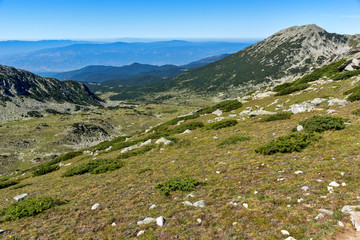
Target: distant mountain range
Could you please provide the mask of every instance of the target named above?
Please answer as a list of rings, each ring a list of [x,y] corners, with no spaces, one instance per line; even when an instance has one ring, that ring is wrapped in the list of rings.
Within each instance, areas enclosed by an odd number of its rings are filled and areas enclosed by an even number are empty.
[[[168,64],[181,65],[211,56],[227,53],[233,53],[238,51],[253,44],[254,42],[239,43],[229,42],[199,42],[177,41],[164,41],[160,42],[140,43],[142,42],[133,43],[127,43],[123,42],[98,44],[90,43],[74,44],[66,46],[44,49],[24,54],[14,54],[10,56],[0,56],[0,64],[7,65],[35,72],[60,72],[78,69],[91,65],[97,65],[120,66],[131,64],[135,62],[139,62],[143,64],[162,65]]]
[[[266,39],[218,61],[209,64],[202,67],[191,70],[179,75],[168,81],[166,83],[143,87],[125,87],[116,90],[120,93],[112,97],[113,100],[143,98],[146,96],[153,98],[156,91],[163,95],[167,92],[186,92],[190,94],[206,96],[221,96],[225,98],[231,96],[237,96],[247,91],[252,87],[261,85],[266,86],[279,82],[293,79],[302,75],[312,69],[344,57],[351,51],[359,51],[360,43],[360,35],[342,35],[333,33],[329,33],[323,29],[315,25],[305,25],[292,27],[278,32]],[[91,86],[91,88],[97,88],[97,86]]]
[[[40,73],[38,74],[44,77],[52,77],[61,80],[73,80],[85,82],[102,82],[106,85],[111,86],[125,85],[136,86],[146,85],[163,82],[167,81],[170,78],[192,69],[203,66],[212,62],[217,61],[225,57],[229,56],[229,54],[222,54],[219,55],[199,60],[182,66],[166,65],[161,66],[145,64],[135,63],[121,67],[105,66],[97,65],[99,66],[87,66],[87,67],[72,71],[57,73]]]

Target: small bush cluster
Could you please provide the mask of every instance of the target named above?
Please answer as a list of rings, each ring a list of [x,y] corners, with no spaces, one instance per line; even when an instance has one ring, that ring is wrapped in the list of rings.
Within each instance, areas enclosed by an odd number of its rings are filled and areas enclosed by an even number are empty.
[[[277,153],[290,153],[296,151],[298,152],[307,147],[312,141],[316,139],[313,133],[293,133],[288,135],[280,137],[268,143],[263,146],[256,149],[255,152],[260,154],[267,155],[271,155]]]
[[[218,147],[223,147],[228,146],[233,144],[237,144],[237,143],[250,140],[250,137],[246,136],[234,136],[230,137],[224,140],[219,144],[218,143]]]
[[[360,86],[356,86],[358,87],[355,87],[345,92],[344,91],[344,95],[346,95],[350,94],[350,97],[349,95],[348,100],[352,102],[360,100]]]
[[[341,80],[347,79],[351,77],[356,76],[360,74],[360,70],[356,70],[352,71],[347,71],[340,73],[336,74],[331,78],[336,81]]]
[[[291,93],[303,90],[309,87],[310,85],[306,83],[302,83],[300,84],[294,84],[276,93],[275,96],[279,96],[291,94]]]
[[[18,181],[3,181],[5,182],[0,182],[0,189],[2,189],[15,185],[19,183]]]
[[[314,116],[310,118],[300,122],[298,123],[303,126],[306,131],[311,132],[323,132],[327,130],[340,130],[345,128],[344,121],[345,123],[346,119],[340,117],[322,116]]]
[[[161,184],[158,184],[155,188],[159,190],[160,192],[161,193],[167,196],[171,194],[171,192],[179,191],[186,192],[190,192],[194,190],[199,185],[204,184],[204,182],[191,178],[184,178],[178,177],[173,179],[172,179],[165,182]]]
[[[81,175],[90,172],[88,173],[97,174],[104,173],[109,171],[113,171],[120,168],[124,166],[124,162],[123,162],[119,160],[101,159],[97,159],[99,160],[93,160],[88,163],[83,164],[70,169],[66,172],[64,173],[63,177],[68,177],[77,175]]]
[[[360,109],[358,109],[354,111],[351,113],[357,116],[360,116]]]
[[[218,109],[222,110],[223,112],[227,112],[238,109],[238,108],[242,107],[242,103],[237,100],[225,100],[213,106],[202,109],[197,112],[200,114],[204,114],[211,113]]]
[[[51,172],[55,171],[59,169],[59,166],[55,165],[51,165],[49,166],[44,166],[40,168],[33,172],[34,177],[35,176],[39,176],[44,175]]]
[[[26,183],[28,184],[19,184],[11,188],[11,189],[15,190],[16,189],[24,188],[24,187],[32,185],[31,183]]]
[[[36,111],[30,111],[26,113],[28,114],[27,115],[30,117],[39,118],[43,117],[43,116],[40,112]]]
[[[208,130],[216,130],[228,127],[234,126],[238,124],[239,123],[235,120],[223,120],[221,121],[215,122],[207,125],[204,127]]]
[[[37,197],[35,198],[29,198],[22,201],[13,203],[9,206],[1,210],[0,211],[0,216],[3,216],[0,220],[0,222],[10,221],[18,219],[23,217],[27,217],[34,216],[56,206],[61,205],[67,203],[67,201],[61,200],[55,198],[47,197]]]
[[[288,112],[280,112],[282,113],[277,113],[273,115],[266,116],[261,119],[261,122],[268,122],[272,121],[283,120],[290,119],[293,114],[294,113]]]

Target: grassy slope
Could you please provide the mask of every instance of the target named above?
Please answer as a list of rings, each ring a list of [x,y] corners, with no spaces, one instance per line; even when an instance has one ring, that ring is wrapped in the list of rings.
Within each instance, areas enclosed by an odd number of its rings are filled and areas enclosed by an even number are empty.
[[[38,216],[0,224],[0,228],[9,230],[5,235],[15,235],[27,239],[115,239],[124,238],[141,229],[147,230],[139,239],[276,239],[283,238],[279,230],[286,229],[295,239],[321,239],[325,236],[330,237],[342,229],[336,225],[339,219],[349,227],[350,221],[348,216],[343,216],[339,212],[343,206],[359,204],[358,191],[360,184],[360,173],[356,170],[360,163],[359,151],[360,135],[360,118],[350,113],[360,107],[360,102],[354,102],[344,107],[321,105],[325,110],[294,115],[288,120],[261,123],[259,117],[239,121],[238,125],[216,131],[200,129],[185,135],[174,135],[181,140],[174,145],[158,147],[143,155],[125,159],[125,166],[119,170],[97,175],[88,174],[66,178],[60,176],[70,167],[64,167],[59,170],[40,177],[31,177],[30,173],[20,177],[22,184],[33,183],[25,188],[13,190],[9,189],[0,189],[0,207],[8,206],[9,202],[4,200],[25,192],[33,196],[49,196],[70,200],[69,203],[49,210]],[[314,115],[325,114],[328,108],[337,110],[337,115],[349,118],[351,123],[344,130],[324,132],[320,140],[312,144],[302,152],[265,156],[254,153],[254,149],[278,136],[287,135],[299,121]],[[342,98],[342,93],[351,88],[350,79],[321,86],[315,91],[309,89],[301,94],[268,98],[247,102],[237,113],[248,107],[264,106],[266,110],[274,110],[275,106],[265,107],[276,99],[280,99],[279,105],[289,99],[284,108],[292,104],[327,96]],[[187,193],[177,192],[168,197],[162,195],[154,188],[157,184],[178,176],[184,176],[206,181],[206,185],[198,187],[194,193],[195,197],[186,199]],[[250,136],[251,140],[222,148],[217,146],[222,140],[234,135],[243,135]],[[162,229],[154,224],[138,227],[136,222],[145,218],[163,216],[168,220]],[[333,211],[336,215],[317,221],[313,220],[321,207]],[[203,208],[185,207],[181,202],[187,200],[193,202],[204,199],[207,205]],[[345,182],[348,186],[336,188],[333,194],[328,194],[327,187],[330,181]],[[88,162],[93,156],[83,155],[68,161],[74,166]],[[119,150],[101,156],[101,158],[114,158],[119,155]],[[216,116],[207,115],[195,120],[206,122]],[[90,211],[91,206],[97,202],[101,204],[100,210]],[[310,187],[306,193],[300,189],[303,185]],[[142,174],[137,173],[146,168],[153,169]],[[239,203],[237,207],[229,205],[230,201]],[[242,207],[242,203],[249,203],[249,209]],[[157,208],[149,210],[151,204],[156,204]],[[300,169],[304,174],[293,174]],[[201,224],[197,223],[197,218],[203,219]],[[300,204],[296,201],[300,198],[304,199]],[[284,181],[276,181],[283,176]],[[112,221],[118,225],[111,226]],[[213,139],[214,135],[220,139]]]

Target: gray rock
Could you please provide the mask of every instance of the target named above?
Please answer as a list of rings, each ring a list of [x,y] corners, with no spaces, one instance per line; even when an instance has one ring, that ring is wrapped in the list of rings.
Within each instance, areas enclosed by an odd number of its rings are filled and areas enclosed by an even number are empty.
[[[25,199],[28,195],[27,193],[23,193],[25,194],[18,195],[12,198],[16,201],[21,201]]]
[[[100,204],[99,203],[95,203],[91,208],[91,210],[95,210],[99,208],[100,206]]]
[[[145,230],[142,230],[138,232],[137,235],[138,236],[140,236],[144,234],[145,232]]]
[[[282,235],[287,235],[287,236],[291,234],[286,230],[281,230]]]
[[[297,129],[298,132],[305,130],[304,129],[302,125],[298,125],[296,129]]]
[[[163,216],[159,216],[161,217],[156,218],[156,222],[158,226],[163,227],[165,223],[166,220],[165,219]]]
[[[341,185],[337,183],[338,182],[333,181],[328,185],[331,187],[338,187]]]
[[[153,141],[152,139],[148,139],[148,140],[142,143],[140,143],[139,147],[146,146],[146,145],[150,145]]]
[[[193,206],[193,204],[192,203],[188,201],[184,201],[183,204],[186,206]]]
[[[139,221],[137,223],[137,225],[146,225],[157,221],[156,220],[155,218],[148,217],[144,219],[145,220]]]
[[[318,220],[323,219],[325,216],[323,213],[321,213],[318,215],[313,219]]]
[[[154,203],[153,205],[150,206],[149,210],[151,210],[157,207]]]
[[[206,205],[204,200],[202,200],[195,202],[193,205],[193,206],[198,207],[205,207]]]
[[[162,144],[167,145],[173,142],[163,137],[159,139],[154,143],[159,144],[164,143]]]
[[[328,101],[328,106],[332,106],[336,104],[336,105],[343,106],[347,106],[345,105],[350,104],[345,100],[336,99],[332,99]]]
[[[289,237],[284,240],[296,240],[296,239],[292,237]]]
[[[321,98],[315,98],[315,99],[311,101],[311,105],[312,104],[316,106],[320,105],[322,103],[327,101],[327,99]]]
[[[218,109],[213,112],[211,113],[218,116],[220,116],[224,113],[219,109]]]
[[[191,130],[188,129],[186,130],[181,134],[187,134],[191,133]]]
[[[276,112],[272,112],[260,109],[260,110],[251,111],[249,114],[250,117],[254,117],[262,115],[272,115],[276,114]]]
[[[291,105],[289,110],[293,113],[296,114],[298,113],[309,112],[315,109],[313,105],[306,102],[302,102],[304,103],[296,104]]]
[[[323,209],[319,209],[320,212],[330,216],[334,215],[333,214],[333,212],[329,210]]]
[[[360,231],[360,212],[352,212],[350,215],[350,219],[352,223],[356,229],[356,231]]]

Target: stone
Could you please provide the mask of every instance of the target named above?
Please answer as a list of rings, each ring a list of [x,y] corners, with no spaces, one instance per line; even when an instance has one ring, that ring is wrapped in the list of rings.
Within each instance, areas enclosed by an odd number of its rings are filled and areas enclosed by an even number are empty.
[[[111,150],[113,146],[109,146],[109,147],[104,150],[107,151]]]
[[[326,216],[325,215],[321,213],[314,218],[316,220],[318,220],[322,219]]]
[[[148,139],[148,140],[142,143],[140,143],[139,147],[146,146],[146,145],[150,145],[153,141],[152,139]]]
[[[99,203],[95,203],[91,208],[91,210],[95,210],[99,208],[100,206],[100,204]]]
[[[321,98],[315,98],[315,99],[311,101],[311,105],[312,104],[316,106],[321,104],[322,103],[327,101],[327,99]]]
[[[166,220],[165,219],[163,216],[159,216],[161,217],[156,218],[156,222],[158,226],[163,227],[165,223]]]
[[[315,109],[313,105],[306,102],[302,102],[304,103],[296,104],[291,105],[289,110],[293,113],[296,114],[298,113],[309,112]]]
[[[292,237],[289,237],[284,240],[296,240],[296,239]]]
[[[137,225],[146,225],[157,221],[156,220],[155,218],[148,217],[144,219],[145,220],[139,221],[137,223]]]
[[[145,230],[142,230],[138,232],[137,235],[138,236],[140,236],[144,234],[145,232]]]
[[[341,227],[344,227],[344,223],[340,221],[338,221],[338,225]]]
[[[346,186],[346,183],[344,182],[340,185],[344,187]]]
[[[345,106],[349,103],[347,101],[338,99],[332,99],[328,101],[328,106],[332,106],[336,104],[340,106]]]
[[[187,195],[186,198],[194,198],[195,197],[194,194],[191,193]]]
[[[125,148],[121,150],[121,153],[125,153],[138,148],[140,147],[137,145],[132,145],[134,146],[130,146]]]
[[[151,210],[157,207],[155,204],[154,204],[150,206],[149,209],[150,210]]]
[[[72,163],[68,163],[64,165],[64,167],[72,165]]]
[[[192,131],[188,129],[186,130],[181,134],[188,134],[192,132]]]
[[[164,143],[162,144],[167,145],[173,142],[169,140],[164,137],[163,137],[159,139],[154,143],[159,144]]]
[[[281,230],[282,235],[287,235],[287,236],[291,234],[286,230]]]
[[[198,207],[205,207],[206,205],[204,200],[202,200],[195,202],[193,205],[193,206]]]
[[[193,206],[193,204],[192,203],[188,201],[184,201],[183,204],[186,206]]]
[[[310,188],[307,186],[303,186],[301,189],[301,190],[306,191]]]
[[[213,112],[211,113],[218,116],[220,116],[224,113],[219,109],[218,109]]]
[[[116,223],[114,222],[110,225],[112,226],[116,226]]]
[[[220,174],[221,172],[220,171],[216,171],[216,174]]]
[[[329,109],[328,111],[327,109],[327,114],[335,114],[336,112],[336,110],[333,110]]]
[[[299,203],[301,203],[303,200],[303,198],[301,198],[296,201]]]
[[[298,132],[305,130],[304,129],[302,125],[298,125],[296,128]]]
[[[200,225],[202,222],[203,221],[199,218],[198,217],[197,221]]]
[[[64,163],[60,162],[59,165],[59,167],[61,167],[65,165]]]
[[[234,226],[238,224],[237,222],[233,222],[232,225]]]
[[[178,121],[176,125],[179,125],[183,123],[184,121],[185,123],[185,120],[182,120]]]
[[[25,199],[28,195],[27,193],[23,193],[25,194],[18,195],[12,198],[14,199],[14,200],[18,202],[19,201],[21,201]]]
[[[243,203],[243,207],[246,208],[248,208],[248,204],[247,203]]]
[[[340,186],[337,182],[333,181],[328,185],[331,187],[339,187]]]
[[[219,138],[216,136],[214,136],[213,139],[217,140]]]
[[[299,171],[294,172],[294,174],[299,175],[297,174],[302,174],[303,173],[300,169]]]
[[[360,212],[351,212],[350,217],[350,219],[356,230],[356,231],[360,231]]]
[[[334,215],[333,214],[333,212],[329,210],[325,209],[319,209],[320,212],[330,216]]]
[[[251,117],[254,117],[262,115],[272,115],[276,114],[276,112],[272,112],[260,109],[260,110],[251,111],[248,115]]]

